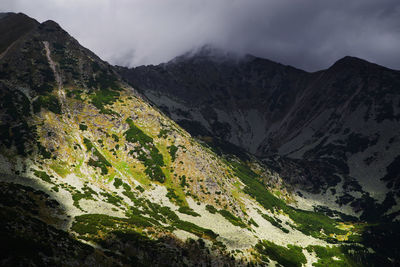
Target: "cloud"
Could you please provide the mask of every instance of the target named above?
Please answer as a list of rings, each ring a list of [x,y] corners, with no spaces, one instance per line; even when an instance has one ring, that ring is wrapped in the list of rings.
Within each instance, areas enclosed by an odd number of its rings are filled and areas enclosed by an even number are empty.
[[[315,0],[192,0],[59,0],[2,0],[0,10],[7,11],[23,12],[41,21],[53,19],[85,46],[110,63],[131,66],[146,64],[156,64],[167,61],[192,49],[208,44],[237,53],[252,54],[311,71],[326,68],[338,59],[346,55],[352,55],[396,69],[400,69],[400,2],[396,0],[337,0],[333,1]]]

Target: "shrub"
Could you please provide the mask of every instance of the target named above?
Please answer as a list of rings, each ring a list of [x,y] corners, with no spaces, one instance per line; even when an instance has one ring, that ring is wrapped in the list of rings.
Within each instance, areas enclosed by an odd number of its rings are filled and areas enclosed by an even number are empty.
[[[210,213],[214,214],[219,211],[213,206],[211,205],[206,205],[206,211],[207,209]]]
[[[45,172],[43,171],[34,170],[34,175],[41,179],[42,180],[48,183],[52,183],[50,176]]]
[[[114,187],[118,189],[123,183],[121,179],[117,178],[114,178],[114,184],[113,182]]]
[[[188,186],[188,184],[186,182],[186,177],[184,174],[181,178],[181,182],[180,185],[182,188],[186,186]]]
[[[192,216],[197,217],[202,216],[194,211],[194,210],[187,206],[182,206],[177,210],[181,213],[187,214]]]
[[[174,221],[173,226],[177,228],[194,234],[200,237],[207,237],[213,239],[217,238],[218,236],[219,235],[213,232],[213,231],[209,229],[203,228],[194,224],[190,222],[179,220],[175,222]]]
[[[176,152],[178,151],[178,147],[174,146],[176,145],[172,145],[168,147],[169,151],[169,152],[171,156],[172,161],[175,161],[176,157]]]
[[[113,134],[112,133],[112,138],[113,138],[115,142],[119,142],[119,137],[117,135]]]
[[[238,226],[243,228],[246,227],[246,224],[239,218],[230,213],[229,211],[225,210],[219,210],[218,212],[226,219],[233,224],[233,225]]]
[[[86,131],[88,127],[86,126],[88,125],[83,124],[79,124],[79,129],[82,131]]]

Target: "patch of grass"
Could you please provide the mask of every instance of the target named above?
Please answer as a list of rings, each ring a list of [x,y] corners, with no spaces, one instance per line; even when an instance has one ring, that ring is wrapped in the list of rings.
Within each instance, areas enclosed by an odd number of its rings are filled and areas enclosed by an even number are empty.
[[[139,215],[132,215],[128,218],[122,218],[110,216],[102,214],[86,214],[84,215],[76,216],[71,228],[75,232],[81,235],[89,234],[96,235],[100,231],[111,232],[117,230],[129,228],[130,225],[138,227],[151,227],[152,225],[147,218]]]
[[[65,162],[62,162],[58,163],[54,163],[50,165],[50,168],[54,170],[57,174],[64,178],[70,173],[70,171]]]
[[[296,222],[296,228],[302,232],[307,235],[311,235],[317,238],[325,238],[325,236],[320,233],[320,230],[323,229],[325,234],[329,236],[331,234],[336,234],[341,235],[346,234],[346,231],[336,228],[337,223],[336,221],[321,213],[309,211],[300,210],[292,208],[286,210],[292,220]]]
[[[307,262],[306,258],[302,252],[302,248],[297,246],[292,245],[288,245],[287,247],[280,246],[266,240],[262,240],[255,247],[257,251],[261,254],[266,256],[272,260],[276,261],[280,264],[286,267],[300,267]]]
[[[345,247],[337,246],[328,247],[316,246],[309,246],[305,249],[310,253],[314,251],[319,259],[316,263],[313,263],[313,266],[319,267],[332,266],[362,266],[353,261],[346,255],[346,251]]]

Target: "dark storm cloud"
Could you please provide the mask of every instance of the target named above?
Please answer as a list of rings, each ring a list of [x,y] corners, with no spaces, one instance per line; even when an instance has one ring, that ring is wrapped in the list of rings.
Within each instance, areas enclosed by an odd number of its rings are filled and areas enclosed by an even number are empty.
[[[84,45],[112,63],[128,66],[165,62],[176,56],[206,44],[211,44],[220,48],[243,54],[249,53],[308,70],[315,70],[327,67],[340,58],[346,55],[355,56],[393,68],[400,69],[400,0],[337,0],[333,1],[315,0],[189,0],[88,0],[84,1],[74,0],[1,0],[0,9],[23,12],[41,21],[53,19]]]

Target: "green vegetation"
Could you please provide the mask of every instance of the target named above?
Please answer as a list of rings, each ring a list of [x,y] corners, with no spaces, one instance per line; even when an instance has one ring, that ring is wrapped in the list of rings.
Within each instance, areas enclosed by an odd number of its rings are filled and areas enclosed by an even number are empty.
[[[79,124],[79,129],[82,131],[86,131],[88,129],[87,125],[83,124]]]
[[[260,226],[255,222],[253,218],[252,217],[249,221],[250,226],[251,225],[255,225],[253,226],[258,227]]]
[[[239,218],[233,215],[233,214],[226,210],[219,210],[218,212],[226,219],[231,223],[236,226],[238,226],[244,228],[246,227],[246,224]]]
[[[182,206],[177,210],[181,213],[187,214],[192,216],[197,217],[202,216],[194,211],[194,210],[187,206]]]
[[[153,144],[153,138],[147,135],[140,129],[134,124],[131,118],[127,118],[129,119],[126,119],[126,124],[127,122],[130,128],[124,134],[127,141],[133,143],[138,142],[142,145],[140,146],[146,147],[150,145],[148,144]]]
[[[151,227],[152,225],[147,218],[139,215],[133,215],[128,218],[124,218],[114,217],[102,214],[86,214],[84,215],[76,216],[71,228],[74,231],[80,235],[90,234],[95,236],[100,231],[110,232],[121,229],[129,229],[130,225],[138,227]]]
[[[258,243],[255,247],[258,252],[272,260],[276,261],[280,264],[286,267],[300,267],[307,262],[306,258],[302,252],[302,248],[297,246],[292,245],[288,245],[287,248],[282,246],[277,245],[267,240],[263,240],[263,241]]]
[[[181,179],[180,186],[183,188],[189,185],[187,183],[186,180],[186,176],[185,175],[181,175],[183,176],[179,179]]]
[[[177,196],[174,190],[175,189],[167,188],[167,189],[168,191],[166,195],[170,200],[176,203],[180,206],[183,204],[182,198],[181,200],[178,195]]]
[[[287,233],[289,233],[289,230],[285,228],[281,225],[282,221],[278,219],[276,219],[265,214],[262,214],[262,217],[268,221],[274,226],[278,228],[284,232]]]
[[[207,237],[211,239],[214,239],[218,237],[218,234],[214,233],[213,231],[209,229],[203,228],[194,224],[190,222],[180,220],[173,222],[173,226],[177,228],[191,233],[203,238]]]
[[[327,238],[319,232],[322,228],[325,234],[329,236],[329,234],[333,234],[333,233],[341,235],[346,234],[346,231],[341,230],[336,227],[336,221],[321,213],[309,211],[300,210],[292,208],[285,209],[289,215],[292,220],[296,222],[296,228],[306,234],[311,235],[318,238]]]
[[[43,146],[42,146],[40,142],[37,142],[38,151],[40,155],[43,155],[41,156],[45,159],[50,159],[51,157],[51,152],[50,152]]]
[[[33,170],[35,175],[36,176],[42,180],[48,183],[52,183],[50,176],[45,172],[43,171]]]
[[[101,74],[96,75],[96,78],[91,78],[88,83],[88,88],[95,88],[98,90],[94,90],[92,95],[90,96],[91,102],[96,108],[100,110],[100,113],[107,114],[111,114],[120,115],[110,110],[105,108],[106,105],[112,105],[117,99],[120,95],[120,90],[116,82],[116,78],[115,77],[104,72],[99,73]]]
[[[64,162],[56,163],[56,162],[51,165],[50,164],[50,168],[54,170],[56,173],[62,177],[66,177],[70,172],[69,168],[68,168],[66,163]]]
[[[272,211],[275,209],[279,209],[286,213],[296,223],[295,227],[300,231],[308,235],[312,235],[313,237],[325,239],[328,241],[333,241],[329,238],[329,234],[345,234],[346,232],[337,228],[336,227],[337,222],[329,217],[322,213],[302,210],[297,209],[287,206],[285,202],[275,196],[265,188],[265,186],[258,180],[259,176],[246,166],[238,162],[232,161],[231,164],[235,173],[242,181],[246,186],[244,189],[245,192],[254,198],[265,208]],[[321,233],[321,229],[324,231],[325,235]],[[278,227],[283,231],[282,227]]]
[[[147,200],[143,200],[135,202],[142,206],[144,212],[156,220],[159,221],[166,223],[169,221],[170,223],[173,222],[179,221],[179,217],[168,207],[164,207],[156,203],[153,203]]]
[[[79,202],[82,199],[95,200],[93,196],[94,195],[98,195],[97,192],[96,192],[85,184],[86,185],[82,188],[83,192],[83,193],[79,191],[75,190],[72,190],[72,193],[73,205],[83,211],[84,210],[80,207]]]
[[[174,146],[176,145],[172,145],[167,147],[169,150],[169,152],[171,156],[172,161],[175,161],[176,157],[176,152],[178,151],[178,147]]]
[[[102,192],[101,195],[106,198],[106,202],[107,202],[113,205],[118,207],[121,206],[123,200],[122,197],[119,196],[114,194],[111,194],[107,192]]]
[[[40,95],[33,103],[33,109],[35,113],[41,112],[40,111],[42,107],[47,109],[52,112],[56,114],[61,114],[61,106],[57,97],[53,95],[49,94],[47,95]]]
[[[115,134],[113,134],[111,135],[115,142],[119,142],[119,137]]]
[[[129,185],[125,183],[122,184],[124,185],[122,185],[126,192],[127,191],[131,191],[131,189],[130,185]]]
[[[142,193],[146,190],[145,189],[139,185],[135,188],[135,189]]]
[[[90,158],[88,164],[92,166],[97,167],[101,169],[101,174],[104,175],[108,173],[108,168],[106,167],[112,167],[111,163],[107,161],[107,159],[95,148],[90,140],[86,138],[84,138],[84,143],[87,148],[88,152],[89,150],[93,150],[93,154],[97,157],[97,160]]]
[[[235,175],[241,179],[241,180],[246,186],[244,189],[245,192],[257,200],[262,206],[268,210],[273,210],[274,206],[279,208],[283,207],[287,207],[283,200],[276,198],[272,193],[265,189],[265,186],[258,180],[259,176],[255,173],[248,167],[235,161],[230,161],[233,168]]]
[[[167,138],[168,134],[170,131],[167,129],[161,129],[158,135],[158,138],[165,138],[163,139]]]
[[[114,187],[118,189],[123,183],[121,179],[117,178],[114,178],[114,184],[113,182]]]
[[[347,253],[346,247],[338,246],[327,247],[317,246],[309,246],[306,248],[310,253],[314,251],[319,259],[317,263],[313,263],[313,266],[321,267],[328,266],[362,266],[357,264],[353,261],[346,255]]]
[[[211,205],[206,205],[206,211],[207,209],[210,213],[214,214],[219,211],[213,206]]]
[[[130,186],[124,183],[123,186],[125,190],[123,193],[131,199],[135,206],[139,206],[143,209],[140,211],[135,207],[131,207],[127,215],[135,213],[138,214],[138,213],[145,214],[149,215],[152,219],[149,218],[148,220],[156,220],[152,223],[155,225],[159,222],[170,224],[171,226],[194,234],[200,237],[205,237],[211,239],[215,239],[218,235],[212,231],[198,226],[192,223],[180,220],[176,213],[172,211],[169,207],[163,207],[156,203],[153,203],[146,199],[141,198],[137,199],[134,194],[130,190]],[[188,207],[181,207],[178,211],[194,216],[200,216]]]
[[[129,153],[131,155],[135,152],[138,154],[138,159],[143,162],[146,168],[145,173],[153,180],[158,181],[162,183],[165,181],[165,176],[161,169],[164,165],[163,157],[153,142],[153,138],[147,135],[133,123],[132,119],[128,118],[126,121],[130,127],[124,134],[127,141],[133,143],[138,142],[142,147],[136,147],[135,151],[131,150]],[[151,152],[149,156],[142,148],[143,148]]]
[[[81,96],[81,95],[83,92],[82,90],[76,89],[75,90],[71,90],[67,91],[67,94],[66,92],[67,97],[82,101],[83,100]]]

